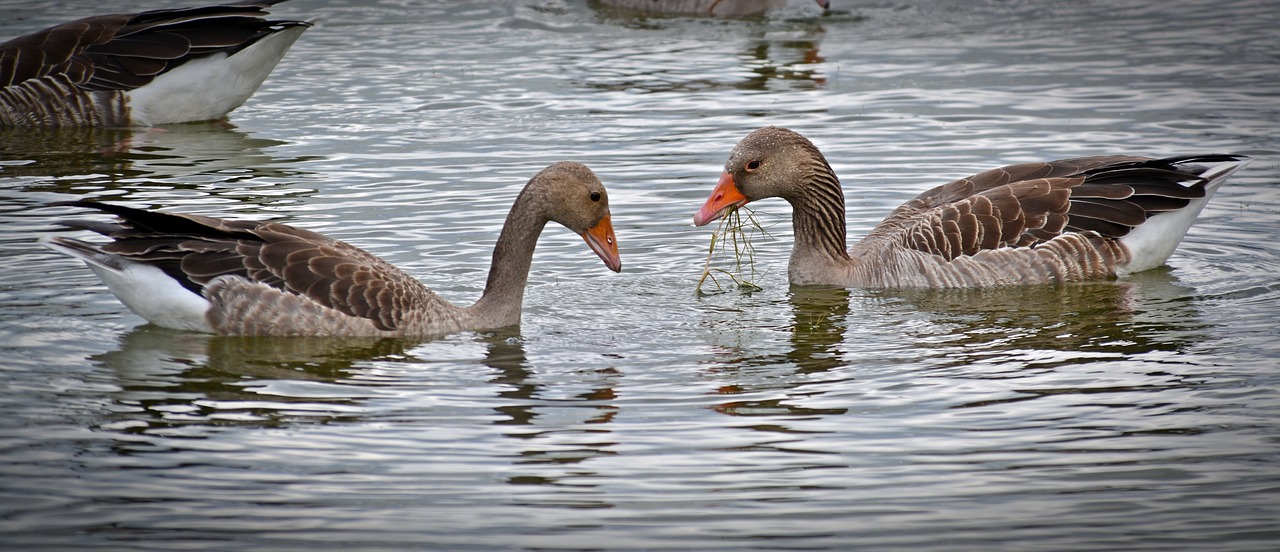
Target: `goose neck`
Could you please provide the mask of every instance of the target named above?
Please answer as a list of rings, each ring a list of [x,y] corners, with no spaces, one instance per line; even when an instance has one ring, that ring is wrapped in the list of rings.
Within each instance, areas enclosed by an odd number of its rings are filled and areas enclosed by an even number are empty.
[[[494,248],[491,265],[484,292],[472,308],[479,316],[493,321],[495,327],[518,323],[525,289],[537,240],[547,221],[523,198],[518,198],[507,218]]]
[[[793,224],[795,236],[795,253],[807,257],[816,256],[833,260],[847,260],[845,209],[843,192],[839,181],[829,167],[824,170],[814,172],[803,187],[804,192],[790,199],[793,211]]]

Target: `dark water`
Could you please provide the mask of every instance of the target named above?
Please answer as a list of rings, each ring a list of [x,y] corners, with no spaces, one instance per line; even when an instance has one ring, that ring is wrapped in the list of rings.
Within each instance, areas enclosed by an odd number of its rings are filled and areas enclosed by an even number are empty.
[[[505,550],[1274,550],[1280,542],[1280,245],[1280,10],[1274,2],[956,2],[832,0],[837,10],[819,18],[808,0],[757,20],[637,17],[578,1],[453,2],[292,0],[273,10],[282,17],[320,17],[255,97],[224,124],[179,125],[158,131],[0,132],[0,543],[13,550]],[[1002,163],[1101,153],[1238,152],[1256,157],[1212,201],[1167,267],[1115,283],[955,292],[789,289],[784,271],[791,238],[785,202],[761,202],[757,212],[776,239],[756,242],[759,292],[694,296],[711,231],[690,225],[734,142],[766,123],[795,127],[821,146],[847,187],[850,233],[861,236],[895,206],[928,187]],[[466,333],[431,342],[219,338],[149,327],[115,301],[83,266],[34,244],[58,212],[37,206],[86,196],[216,215],[280,219],[346,239],[403,265],[452,301],[478,297],[493,240],[515,192],[541,167],[564,158],[592,165],[610,189],[625,272],[613,275],[569,232],[551,228],[538,245],[522,327],[495,333]],[[0,37],[103,10],[99,2],[1,2]],[[168,0],[111,9],[183,5]]]

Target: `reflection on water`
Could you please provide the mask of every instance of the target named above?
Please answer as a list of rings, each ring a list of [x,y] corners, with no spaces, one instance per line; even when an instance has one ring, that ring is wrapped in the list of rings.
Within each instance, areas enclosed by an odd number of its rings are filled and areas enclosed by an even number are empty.
[[[810,401],[824,392],[805,387],[824,386],[857,376],[848,369],[876,359],[863,355],[876,344],[859,344],[856,353],[850,346],[850,325],[869,316],[904,317],[904,324],[887,329],[910,341],[910,352],[923,360],[918,377],[987,380],[1028,380],[1028,385],[1017,390],[1018,397],[961,404],[956,406],[980,406],[1050,394],[1101,392],[1094,384],[1073,389],[1035,387],[1030,378],[1061,367],[1077,369],[1090,363],[1121,362],[1137,358],[1172,359],[1206,336],[1211,327],[1200,318],[1189,288],[1180,285],[1167,269],[1151,271],[1122,281],[962,290],[909,289],[859,291],[855,300],[851,290],[792,286],[787,296],[791,310],[788,343],[777,352],[750,355],[744,345],[731,346],[717,363],[716,372],[771,369],[771,378],[755,378],[752,385],[727,384],[716,392],[731,396],[770,390],[784,393],[761,400],[738,400],[717,405],[716,410],[729,415],[810,415],[846,413],[847,408],[814,408],[797,404],[796,396]],[[1165,385],[1166,377],[1155,373],[1155,380],[1136,383],[1134,389]],[[751,336],[736,335],[738,340],[753,341]],[[789,367],[786,373],[777,373],[777,367]],[[1106,386],[1108,392],[1124,389]]]
[[[365,363],[381,359],[402,358],[412,343],[387,339],[340,339],[229,337],[175,331],[145,324],[121,336],[118,349],[90,357],[92,362],[114,374],[120,390],[112,395],[115,405],[109,428],[142,434],[187,425],[228,424],[269,427],[301,421],[320,423],[359,420],[361,399],[377,394],[345,381]]]
[[[1172,363],[1195,344],[1209,335],[1210,325],[1204,322],[1191,296],[1192,290],[1180,285],[1167,269],[1157,269],[1121,281],[969,290],[901,290],[876,292],[876,300],[902,304],[895,307],[915,313],[928,323],[904,325],[904,332],[929,359],[930,369],[921,371],[921,376],[954,380],[1007,380],[1016,386],[1011,397],[988,398],[956,404],[953,408],[974,408],[1063,395],[1093,395],[1157,390],[1186,385],[1185,377],[1155,369],[1130,377],[1122,377],[1123,372],[1079,382],[1080,386],[1064,387],[1058,379],[1046,388],[1040,377],[1057,369],[1077,371],[1096,364],[1099,370],[1126,365],[1138,359]]]
[[[750,28],[749,39],[736,55],[708,66],[692,66],[686,63],[670,63],[677,59],[697,59],[694,52],[706,46],[695,40],[679,41],[661,47],[664,51],[656,51],[650,44],[640,49],[638,42],[624,41],[597,45],[598,49],[587,56],[587,86],[592,90],[652,93],[712,91],[716,90],[765,91],[777,88],[808,90],[820,88],[826,84],[827,76],[821,65],[826,60],[819,51],[825,32],[820,21],[769,21]],[[637,25],[648,26],[648,18],[634,17],[604,18],[607,23],[632,27]],[[735,67],[722,65],[725,60],[736,61]]]
[[[609,383],[610,379],[619,375],[616,370],[607,367],[596,372],[607,380],[566,399],[555,399],[544,397],[546,391],[530,371],[530,367],[518,334],[500,331],[485,336],[487,351],[482,362],[497,371],[490,382],[504,389],[496,393],[503,403],[495,408],[503,417],[494,421],[495,425],[534,426],[538,422],[540,401],[551,401],[547,408],[554,409],[562,402],[581,404],[587,417],[580,423],[593,424],[605,424],[611,421],[618,408],[609,403],[618,396]],[[531,432],[514,428],[505,435],[525,439],[536,437],[540,432]]]
[[[609,367],[595,372],[599,380],[586,389],[561,397],[559,391],[545,388],[532,370],[518,334],[501,331],[483,336],[487,349],[482,363],[495,371],[489,383],[497,387],[494,410],[499,415],[492,423],[501,427],[501,434],[511,440],[508,455],[516,469],[505,480],[507,484],[521,486],[548,486],[551,493],[560,488],[575,489],[573,496],[558,496],[554,501],[561,506],[575,508],[600,508],[609,506],[594,495],[582,495],[581,491],[595,487],[591,484],[569,483],[568,479],[590,478],[596,473],[583,465],[593,459],[618,454],[611,449],[618,444],[611,436],[610,425],[619,409],[613,402],[618,396],[612,385],[621,374]],[[540,466],[564,467],[551,472],[535,469]]]
[[[118,156],[117,145],[132,136],[135,131],[128,129],[0,129],[0,176],[9,177],[40,176],[54,178],[69,176],[81,176],[87,173],[126,174],[128,162]]]
[[[850,291],[846,289],[811,286],[792,286],[788,297],[792,303],[791,350],[787,353],[788,357],[798,368],[798,372],[804,374],[827,371],[845,364],[845,352],[842,347],[845,340],[851,311],[850,304]]]
[[[792,286],[787,296],[791,307],[791,322],[788,327],[790,336],[789,345],[782,352],[759,355],[745,355],[728,364],[737,368],[719,367],[717,371],[763,367],[786,366],[793,370],[768,379],[764,386],[757,382],[751,385],[733,384],[720,387],[716,393],[730,396],[756,392],[762,389],[784,391],[787,396],[753,400],[741,400],[726,402],[715,407],[715,411],[734,416],[812,415],[837,415],[847,413],[847,408],[813,408],[800,405],[788,399],[793,396],[813,397],[803,387],[816,383],[831,384],[831,378],[816,377],[822,373],[847,365],[849,361],[843,347],[849,322],[850,308],[850,290],[837,288]]]
[[[125,188],[142,183],[164,182],[179,187],[195,187],[216,182],[219,187],[257,188],[269,179],[298,178],[305,174],[294,166],[314,158],[278,158],[268,152],[286,142],[250,136],[225,123],[197,123],[146,129],[0,129],[0,178],[21,179],[26,189],[81,194],[91,190]]]
[[[1193,289],[1182,287],[1165,267],[1123,280],[1063,285],[1025,286],[968,290],[889,290],[876,292],[876,297],[889,302],[903,301],[902,308],[920,312],[931,321],[929,325],[903,328],[922,347],[944,350],[947,365],[960,365],[994,359],[1010,351],[1048,350],[1053,351],[1077,351],[1089,357],[1107,356],[1117,358],[1157,351],[1178,351],[1205,328],[1190,297]],[[1041,366],[1080,361],[1084,358],[1062,357]]]
[[[655,17],[713,17],[749,20],[766,18],[771,13],[776,16],[795,14],[803,14],[814,17],[825,15],[825,10],[809,4],[808,0],[612,0],[588,0],[588,6],[602,14],[630,17],[648,16]]]
[[[380,362],[404,363],[415,360],[414,342],[391,339],[334,339],[213,336],[174,331],[145,324],[121,336],[117,349],[92,356],[91,362],[113,375],[110,414],[100,423],[103,429],[131,434],[204,436],[211,427],[273,428],[303,424],[368,423],[369,401],[384,397],[401,382],[370,374],[370,367]],[[618,411],[614,382],[622,375],[610,367],[596,371],[598,382],[568,394],[546,387],[532,370],[517,331],[505,330],[476,335],[485,352],[479,363],[494,370],[489,380],[494,424],[513,442],[510,453],[514,465],[570,465],[613,454],[609,426]],[[514,485],[558,485],[557,476],[517,472],[507,482]]]

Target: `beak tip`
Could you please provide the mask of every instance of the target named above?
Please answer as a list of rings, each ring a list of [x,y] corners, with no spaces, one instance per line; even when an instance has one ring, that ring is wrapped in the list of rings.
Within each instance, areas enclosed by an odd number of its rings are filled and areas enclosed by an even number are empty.
[[[709,212],[705,209],[701,209],[695,213],[693,217],[693,222],[696,227],[701,227],[719,218],[721,214],[721,211],[713,212]]]
[[[607,268],[616,273],[621,271],[621,257],[618,250],[611,223],[607,219],[581,233],[589,248],[603,261]]]

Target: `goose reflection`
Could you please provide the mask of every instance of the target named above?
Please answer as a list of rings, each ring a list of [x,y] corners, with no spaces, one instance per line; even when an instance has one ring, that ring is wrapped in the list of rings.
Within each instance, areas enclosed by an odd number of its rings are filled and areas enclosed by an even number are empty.
[[[535,375],[530,370],[521,339],[512,333],[496,332],[484,338],[488,348],[484,364],[496,370],[490,382],[501,389],[497,394],[500,404],[493,409],[501,415],[493,424],[513,427],[504,433],[509,437],[525,440],[537,440],[563,430],[574,433],[603,434],[609,432],[607,425],[612,421],[618,409],[612,402],[618,397],[612,383],[620,374],[616,369],[609,367],[599,369],[594,372],[602,381],[590,384],[588,388],[565,398],[550,397],[550,391],[544,385],[537,383]],[[520,453],[530,462],[574,463],[597,455],[610,453],[592,447],[614,444],[601,442],[585,445],[581,455],[565,454],[561,451],[544,455],[532,450]]]
[[[119,175],[125,178],[139,176],[139,172],[131,170],[129,161],[118,155],[115,145],[124,142],[140,130],[104,128],[26,129],[0,128],[0,178],[28,177],[59,178],[95,174]],[[36,187],[45,188],[58,185],[40,181]]]
[[[924,312],[929,316],[929,322],[907,330],[921,349],[943,351],[946,355],[933,357],[946,366],[965,365],[1028,351],[1069,353],[1036,364],[1041,367],[1074,363],[1084,356],[1114,358],[1160,351],[1180,351],[1205,327],[1194,304],[1193,290],[1181,285],[1165,267],[1124,280],[1064,285],[1023,286],[960,290],[887,290],[876,292],[877,300]]]
[[[831,383],[830,378],[821,378],[821,374],[846,365],[849,361],[844,346],[850,312],[850,290],[839,288],[793,286],[787,293],[792,312],[789,345],[784,352],[742,358],[739,364],[741,368],[773,366],[786,366],[790,368],[784,377],[748,384],[734,384],[721,387],[717,392],[723,395],[738,395],[767,391],[785,391],[786,397],[730,401],[714,406],[715,411],[732,416],[791,415],[804,416],[845,414],[848,408],[814,408],[798,404],[791,398],[799,396],[812,397],[821,395],[821,391],[806,388],[816,383]]]
[[[595,9],[605,12],[615,11],[619,13],[664,14],[737,18],[749,17],[760,17],[769,12],[786,8],[791,4],[807,3],[806,0],[645,0],[592,0],[588,3]],[[824,13],[829,9],[830,0],[816,0],[813,4]]]
[[[111,393],[111,418],[106,425],[133,433],[192,425],[239,425],[271,427],[298,421],[321,423],[358,420],[363,410],[359,404],[365,399],[378,396],[376,390],[342,381],[360,372],[367,362],[402,358],[415,343],[402,340],[382,339],[254,338],[216,336],[170,330],[146,324],[122,335],[118,349],[90,357],[93,363],[113,374],[118,391]]]
[[[494,332],[487,337],[487,350],[483,363],[495,370],[494,376],[488,381],[501,389],[496,395],[503,402],[493,409],[501,416],[492,423],[500,425],[531,426],[537,416],[533,402],[540,392],[540,386],[533,382],[523,345],[518,335],[504,332]]]
[[[202,123],[147,129],[76,128],[66,129],[0,129],[0,152],[4,152],[0,165],[0,178],[21,178],[25,188],[79,194],[96,188],[90,184],[107,189],[126,188],[136,179],[160,181],[179,189],[208,184],[210,175],[217,181],[240,186],[264,178],[296,178],[305,173],[295,167],[314,157],[285,158],[270,154],[270,150],[288,142],[250,136],[225,123]]]
[[[751,25],[744,30],[745,41],[735,56],[739,68],[716,67],[689,67],[686,50],[707,48],[704,43],[679,41],[673,44],[639,47],[634,42],[604,46],[584,58],[581,63],[590,65],[583,74],[590,75],[584,85],[596,90],[650,93],[677,92],[681,93],[728,89],[757,92],[769,91],[780,88],[806,90],[822,88],[827,83],[827,76],[821,64],[825,61],[819,50],[824,31],[820,23],[808,21],[785,22],[785,29],[773,28],[772,24]],[[623,26],[647,25],[646,19],[629,19],[614,20]]]
[[[583,478],[589,479],[598,474],[586,467],[590,459],[618,454],[612,448],[618,444],[610,437],[612,431],[609,426],[619,408],[612,403],[618,398],[612,382],[620,373],[608,367],[594,371],[599,380],[584,390],[565,398],[549,397],[553,391],[538,382],[526,356],[522,339],[514,332],[499,331],[483,337],[488,349],[483,363],[494,370],[490,382],[498,389],[494,411],[499,415],[492,424],[503,427],[502,434],[516,442],[514,457],[515,472],[507,477],[507,484],[545,486],[555,489],[572,488],[569,494],[556,491],[550,495],[533,495],[562,507],[591,508],[610,507],[602,498],[604,494],[591,491],[596,485],[577,481]]]
[[[661,63],[654,65],[651,57],[670,55],[674,61],[684,57],[678,48],[661,52],[600,52],[608,57],[608,67],[592,70],[587,86],[600,91],[624,91],[648,93],[675,92],[685,93],[721,89],[732,89],[763,92],[778,87],[813,89],[824,87],[827,78],[818,65],[825,60],[820,54],[817,37],[774,42],[762,38],[743,49],[737,56],[742,67],[741,71],[725,71],[719,77],[706,75],[705,70],[691,74],[687,66],[675,64],[664,69]],[[626,59],[631,56],[638,56],[636,69],[630,70],[626,65]]]
[[[1097,403],[1096,395],[1142,392],[1195,385],[1196,377],[1183,374],[1178,365],[1196,365],[1192,345],[1202,339],[1208,326],[1199,313],[1193,290],[1179,284],[1166,268],[1147,272],[1122,281],[1050,286],[1030,286],[959,291],[923,290],[884,292],[877,300],[902,303],[898,307],[920,311],[927,321],[905,330],[920,356],[919,379],[940,378],[947,380],[1002,380],[998,385],[954,403],[951,408],[976,408],[1048,397],[1081,396],[1080,402]],[[1128,363],[1133,358],[1159,356],[1169,369],[1152,371],[1149,362]],[[1131,373],[1127,366],[1139,366],[1142,372]],[[1071,376],[1067,378],[1048,374],[1061,371]],[[1118,406],[1124,399],[1112,399]]]
[[[1122,361],[1136,356],[1158,354],[1174,358],[1200,339],[1207,327],[1198,310],[1193,290],[1181,285],[1168,269],[1157,269],[1122,281],[955,290],[921,289],[851,291],[837,288],[793,287],[789,295],[793,316],[789,326],[789,347],[783,352],[744,356],[728,363],[722,359],[716,363],[736,371],[767,367],[786,368],[786,374],[723,386],[716,392],[722,395],[761,395],[765,398],[725,402],[714,407],[717,412],[737,416],[768,415],[841,414],[847,409],[806,407],[796,404],[824,393],[817,385],[849,380],[857,364],[908,363],[920,366],[919,378],[1004,379],[1027,377],[1047,370],[1086,363]],[[910,347],[905,351],[884,352],[876,349],[877,331],[903,336]],[[1139,385],[1183,385],[1178,375],[1154,374]],[[1090,390],[1027,388],[1021,398]],[[865,319],[851,334],[850,318]],[[814,377],[825,373],[833,374],[831,378]]]

